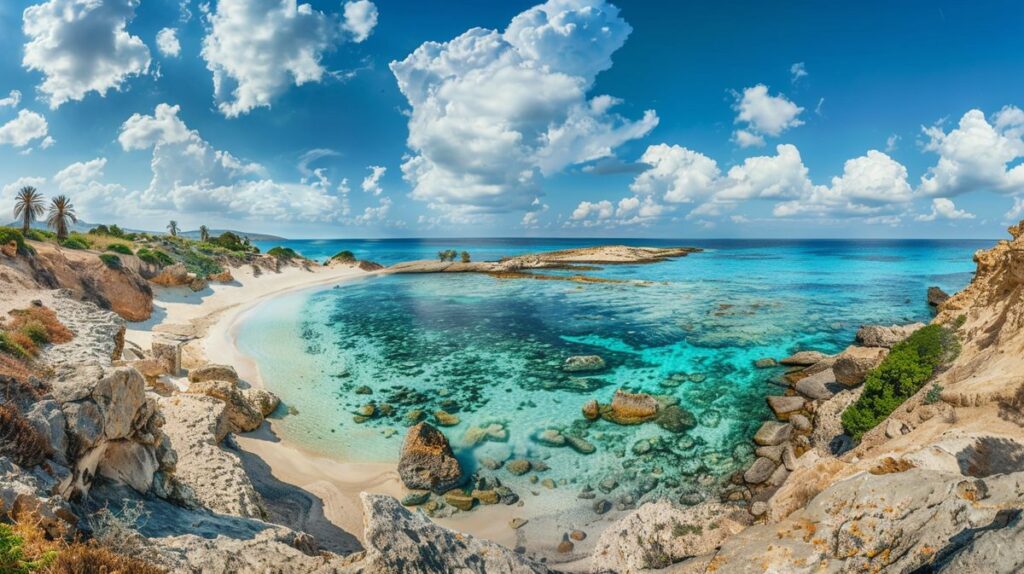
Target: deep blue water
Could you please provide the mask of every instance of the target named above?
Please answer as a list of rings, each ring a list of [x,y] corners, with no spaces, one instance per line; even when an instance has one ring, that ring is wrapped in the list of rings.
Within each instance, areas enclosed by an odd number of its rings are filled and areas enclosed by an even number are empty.
[[[408,412],[415,409],[453,411],[462,422],[445,430],[467,468],[494,475],[517,490],[538,489],[524,478],[479,467],[480,460],[528,456],[552,467],[538,476],[561,484],[555,491],[539,493],[555,512],[590,503],[574,498],[578,490],[612,477],[622,486],[613,495],[682,497],[710,493],[751,459],[750,436],[770,415],[763,397],[784,391],[770,381],[783,373],[781,369],[755,370],[752,362],[763,357],[779,358],[802,348],[835,353],[850,343],[859,324],[927,321],[932,313],[924,300],[927,287],[935,284],[952,293],[971,281],[973,251],[990,245],[991,241],[887,241],[613,240],[632,245],[694,245],[707,251],[660,264],[608,266],[592,275],[639,281],[625,284],[500,279],[479,275],[409,275],[381,277],[274,299],[254,311],[239,336],[240,347],[259,361],[265,383],[299,413],[281,420],[280,431],[313,450],[345,460],[396,461]],[[535,251],[612,243],[608,240],[550,239],[288,241],[284,244],[311,258],[324,259],[343,249],[383,264],[432,257],[442,249],[468,250],[476,261]],[[606,402],[619,387],[669,396],[696,417],[699,426],[679,435],[650,424],[622,428],[606,422],[586,423],[579,409],[590,397]],[[582,434],[599,448],[591,456],[539,444],[535,435],[550,428]],[[578,354],[599,354],[608,362],[607,370],[588,376],[562,372],[564,358]],[[508,440],[474,443],[465,436],[468,429],[494,424],[508,431]],[[354,413],[370,401],[392,414],[356,423]],[[355,393],[365,385],[373,394]]]

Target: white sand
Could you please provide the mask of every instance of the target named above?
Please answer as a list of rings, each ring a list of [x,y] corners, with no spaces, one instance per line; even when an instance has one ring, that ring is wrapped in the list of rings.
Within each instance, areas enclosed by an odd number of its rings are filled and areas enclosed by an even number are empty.
[[[269,298],[290,292],[371,277],[381,272],[366,272],[353,267],[314,268],[310,271],[291,266],[280,273],[265,272],[256,278],[248,267],[231,270],[236,280],[235,284],[215,285],[203,292],[193,293],[187,288],[155,288],[154,315],[149,321],[130,324],[127,335],[129,341],[148,349],[154,333],[162,332],[175,334],[192,339],[185,347],[183,362],[186,368],[209,362],[234,365],[243,382],[256,386],[263,385],[257,364],[236,347],[236,334],[247,313]],[[262,459],[274,479],[297,487],[321,499],[324,517],[333,524],[361,540],[363,533],[360,492],[374,492],[401,498],[405,492],[394,464],[346,462],[327,458],[304,450],[298,445],[281,440],[274,432],[274,421],[270,420],[261,430],[236,437],[241,450]],[[510,548],[523,545],[530,550],[558,561],[584,556],[592,547],[600,531],[611,517],[589,524],[575,523],[568,517],[546,517],[543,498],[522,492],[523,504],[515,506],[481,506],[469,513],[460,513],[437,522],[447,527],[500,543]],[[585,529],[592,536],[578,544],[574,555],[557,555],[555,549],[563,532],[575,528]],[[507,525],[514,516],[531,520],[529,527],[516,531]],[[183,388],[188,380],[180,379],[172,382]],[[575,496],[566,489],[564,496]]]

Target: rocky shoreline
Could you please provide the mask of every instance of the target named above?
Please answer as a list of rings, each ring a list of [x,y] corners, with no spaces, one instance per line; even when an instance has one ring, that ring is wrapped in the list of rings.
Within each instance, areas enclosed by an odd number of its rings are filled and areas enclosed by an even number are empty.
[[[1024,546],[1019,517],[1024,510],[1024,386],[1020,379],[1024,333],[1024,266],[1021,227],[1013,227],[1012,239],[976,256],[979,272],[968,289],[938,304],[936,323],[953,326],[963,348],[958,357],[856,444],[845,432],[840,416],[864,391],[864,378],[883,361],[891,348],[924,325],[864,327],[855,344],[833,356],[804,351],[785,358],[758,360],[760,369],[786,368],[778,382],[786,392],[766,399],[777,420],[764,422],[743,454],[753,462],[729,476],[720,498],[650,502],[610,497],[617,484],[584,485],[578,494],[598,515],[614,506],[631,511],[587,543],[596,546],[588,561],[565,567],[593,572],[710,572],[857,571],[1014,572],[1024,568],[1020,555],[1005,550]],[[196,363],[195,339],[170,333],[154,336],[147,346],[125,341],[125,321],[93,304],[99,291],[52,290],[39,264],[4,252],[4,280],[22,289],[9,308],[49,308],[75,335],[71,341],[46,347],[41,358],[51,371],[29,381],[17,407],[46,448],[44,459],[0,457],[0,515],[10,520],[32,516],[51,537],[79,533],[172,572],[553,572],[551,565],[524,552],[444,529],[402,503],[442,516],[445,507],[466,511],[478,505],[518,505],[519,494],[486,474],[467,476],[442,433],[429,422],[417,421],[408,431],[397,473],[411,490],[402,502],[387,496],[363,494],[363,550],[318,540],[268,507],[232,437],[259,427],[277,406],[276,396],[246,385],[230,365]],[[656,425],[685,439],[694,417],[668,399],[619,389],[609,403],[585,402],[580,411],[583,424]],[[596,446],[575,428],[540,430],[533,440],[554,448],[569,448],[586,457]],[[543,461],[525,458],[494,462],[512,475],[543,472]],[[552,268],[599,263],[574,252],[527,268]],[[568,528],[552,545],[568,556],[589,534]],[[564,368],[571,372],[602,368],[600,356],[568,357]],[[89,517],[101,513],[120,521],[123,534],[116,539]],[[639,441],[630,448],[676,452],[676,445]],[[168,271],[164,276],[190,291],[196,278]],[[503,428],[478,428],[482,440],[501,435]],[[128,507],[144,508],[145,520],[129,520]],[[554,489],[560,484],[533,474],[539,487]],[[434,413],[431,422],[443,427],[447,413]],[[652,261],[676,255],[647,253]],[[184,383],[183,354],[190,367]]]

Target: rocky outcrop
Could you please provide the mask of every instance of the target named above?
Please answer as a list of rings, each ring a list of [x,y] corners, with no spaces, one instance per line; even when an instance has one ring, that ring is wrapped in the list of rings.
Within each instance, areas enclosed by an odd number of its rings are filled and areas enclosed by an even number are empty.
[[[888,348],[850,346],[837,356],[832,369],[837,382],[848,387],[852,387],[862,384],[867,373],[880,364],[888,354]]]
[[[857,332],[856,337],[857,343],[865,347],[881,347],[890,349],[895,345],[908,337],[914,332],[926,326],[922,323],[915,323],[906,325],[896,325],[886,326],[876,325],[862,326]]]
[[[237,456],[221,447],[220,443],[232,429],[227,412],[227,403],[212,397],[188,394],[159,398],[160,408],[166,419],[164,430],[177,456],[178,462],[172,496],[190,505],[206,508],[220,513],[253,518],[265,517],[262,501]]]
[[[709,502],[690,507],[678,507],[667,501],[660,501],[645,504],[637,510],[609,526],[599,538],[592,560],[602,568],[621,574],[628,574],[664,568],[691,557],[704,555],[715,550],[729,537],[743,530],[750,522],[749,515],[742,510],[719,503]]]
[[[930,306],[939,307],[951,297],[947,293],[937,286],[930,286],[927,291],[927,301]]]
[[[595,355],[581,355],[568,357],[565,361],[562,368],[567,372],[573,372],[596,371],[604,369],[606,365],[602,357]]]
[[[157,274],[149,279],[154,284],[164,287],[188,286],[192,281],[193,277],[182,263],[175,263],[161,269]]]
[[[447,439],[442,432],[425,422],[421,422],[409,429],[404,440],[398,466],[398,473],[407,488],[429,490],[442,493],[460,484],[463,478],[461,466],[452,451]]]
[[[226,409],[225,413],[229,427],[232,432],[246,432],[254,430],[261,425],[266,415],[273,411],[279,403],[279,399],[268,391],[261,389],[239,389],[237,383],[223,380],[205,380],[191,383],[185,393],[192,394],[205,395],[222,401],[225,405]]]
[[[925,568],[935,571],[935,563],[948,565],[959,556],[981,567],[974,572],[1007,571],[1007,563],[1018,558],[1001,559],[998,553],[982,557],[976,552],[964,552],[987,531],[1004,528],[1021,510],[1020,490],[1024,474],[999,475],[981,479],[945,472],[911,468],[906,471],[880,475],[865,473],[834,483],[812,499],[809,504],[779,523],[754,526],[727,540],[714,557],[716,571],[733,573],[804,572],[828,571],[833,572],[909,572]],[[1004,537],[1011,537],[1015,532],[1002,530]]]
[[[193,383],[208,381],[226,381],[230,383],[239,383],[239,378],[233,366],[228,365],[214,364],[207,364],[190,370],[188,376],[189,381]]]
[[[437,526],[420,513],[414,514],[403,508],[397,500],[386,496],[363,493],[365,556],[345,571],[364,574],[429,574],[462,572],[477,574],[545,574],[552,571],[545,564],[532,560],[521,554],[491,542],[465,535]]]

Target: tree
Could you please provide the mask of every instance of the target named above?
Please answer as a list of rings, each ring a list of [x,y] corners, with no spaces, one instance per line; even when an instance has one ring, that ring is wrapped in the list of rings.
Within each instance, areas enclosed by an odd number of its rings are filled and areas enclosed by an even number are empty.
[[[77,217],[73,206],[68,197],[64,195],[60,195],[52,199],[49,211],[47,222],[48,226],[55,231],[58,241],[63,241],[68,237],[70,224],[77,222]]]
[[[465,250],[461,252],[461,259],[462,263],[470,263],[471,261],[471,257],[469,252]]]
[[[20,189],[15,199],[14,214],[15,219],[21,218],[22,222],[22,231],[23,235],[27,235],[30,229],[32,222],[45,213],[45,209],[43,196],[33,186],[25,186]]]
[[[209,230],[206,225],[201,225],[199,228],[200,237],[201,241],[205,242],[209,241],[210,237]]]
[[[172,237],[176,237],[179,230],[178,224],[175,220],[171,220],[166,227]]]

